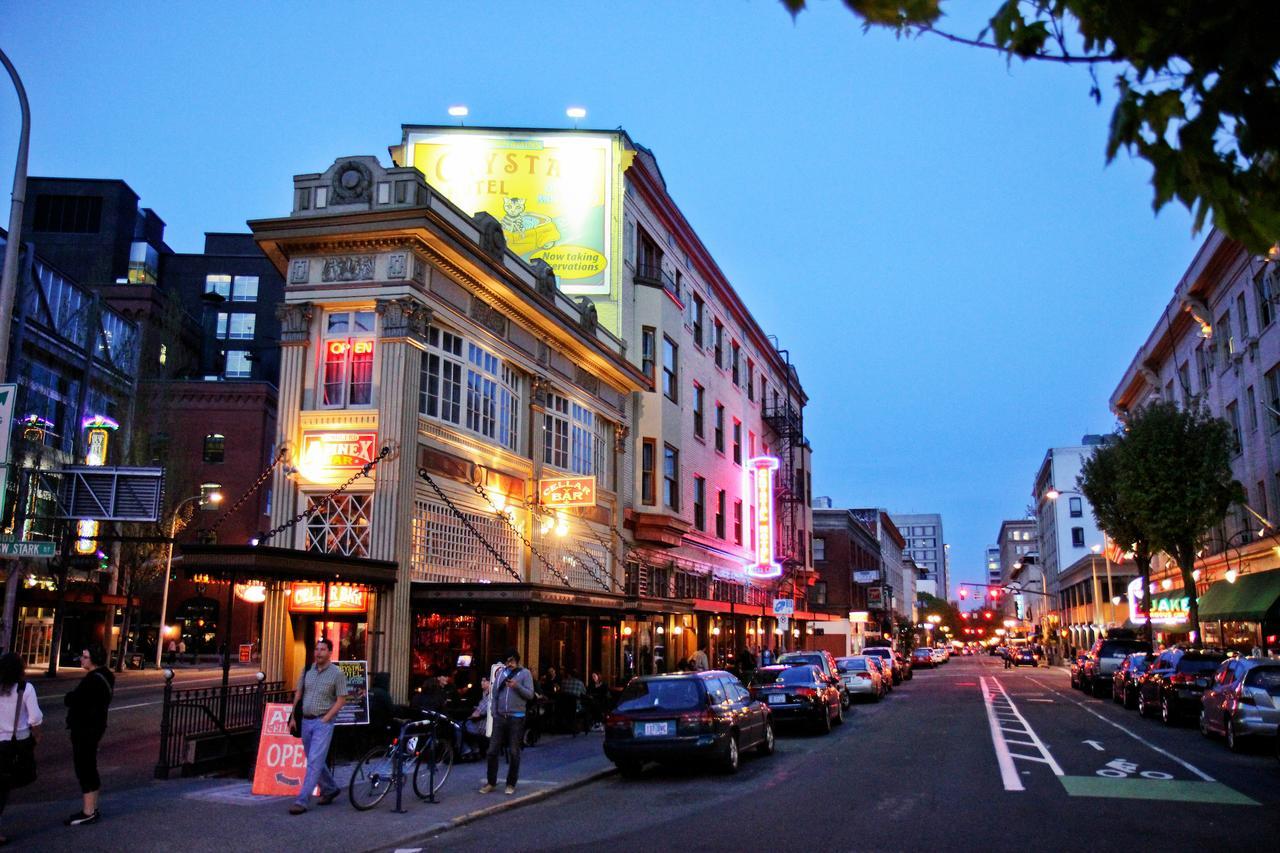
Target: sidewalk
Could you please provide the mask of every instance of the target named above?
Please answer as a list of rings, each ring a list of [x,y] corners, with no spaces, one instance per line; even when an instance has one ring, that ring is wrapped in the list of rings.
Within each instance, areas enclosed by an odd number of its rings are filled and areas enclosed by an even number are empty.
[[[64,828],[61,820],[79,809],[79,797],[50,800],[39,783],[14,793],[3,817],[3,833],[12,839],[10,846],[48,851],[99,849],[218,851],[259,848],[319,851],[358,851],[403,846],[428,835],[593,781],[614,771],[603,755],[600,732],[575,737],[551,736],[522,753],[521,779],[515,796],[502,794],[505,765],[500,768],[498,791],[487,795],[477,793],[485,774],[484,761],[455,764],[434,805],[418,800],[407,787],[404,796],[405,814],[394,814],[394,790],[377,808],[361,813],[351,807],[345,788],[352,765],[339,766],[335,774],[344,791],[329,807],[314,807],[301,817],[287,814],[291,799],[253,796],[250,781],[220,778],[154,781],[126,791],[112,792],[108,756],[102,756],[104,789],[101,823],[79,828]]]

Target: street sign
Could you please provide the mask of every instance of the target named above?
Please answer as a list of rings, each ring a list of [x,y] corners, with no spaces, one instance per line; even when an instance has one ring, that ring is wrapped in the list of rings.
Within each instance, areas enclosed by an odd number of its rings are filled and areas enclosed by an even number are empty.
[[[37,558],[50,558],[54,556],[56,543],[41,541],[17,541],[9,537],[0,537],[0,559]]]
[[[854,582],[858,584],[868,584],[875,583],[879,578],[879,572],[875,570],[868,571],[854,571]]]
[[[777,617],[778,628],[785,633],[789,628],[790,622],[790,617],[785,615],[781,615]]]
[[[773,599],[773,614],[778,617],[794,615],[795,609],[795,603],[793,599]]]
[[[867,588],[867,604],[870,609],[882,609],[884,606],[883,587],[879,586],[872,586]]]

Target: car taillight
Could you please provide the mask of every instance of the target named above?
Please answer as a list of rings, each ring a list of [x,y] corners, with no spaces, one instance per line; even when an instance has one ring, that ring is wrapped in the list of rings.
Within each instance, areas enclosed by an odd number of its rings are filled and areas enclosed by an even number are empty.
[[[855,674],[859,679],[871,680],[871,676],[869,672],[859,672]]]
[[[811,698],[817,695],[817,691],[815,688],[802,686],[792,689],[792,692],[798,696],[809,698]]]
[[[679,734],[695,734],[710,731],[714,723],[714,716],[710,710],[703,710],[698,712],[686,713],[679,715],[677,722]]]
[[[1190,684],[1195,682],[1195,676],[1189,673],[1176,673],[1170,679],[1172,684]]]
[[[611,714],[606,717],[605,724],[607,729],[620,730],[626,730],[630,728],[631,722],[627,717],[615,714]]]

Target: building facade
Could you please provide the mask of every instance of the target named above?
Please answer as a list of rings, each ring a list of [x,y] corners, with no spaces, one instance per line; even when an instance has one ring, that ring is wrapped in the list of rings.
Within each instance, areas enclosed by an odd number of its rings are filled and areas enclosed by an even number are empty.
[[[1280,307],[1280,267],[1272,260],[1251,254],[1217,230],[1211,232],[1174,288],[1171,298],[1109,398],[1112,409],[1122,419],[1154,399],[1201,407],[1229,423],[1236,439],[1231,472],[1247,493],[1246,501],[1232,506],[1225,524],[1205,534],[1197,585],[1205,641],[1247,651],[1252,648],[1277,649],[1280,618],[1275,579],[1280,560],[1275,550],[1280,496],[1280,332],[1275,318]],[[1162,554],[1152,561],[1153,628],[1163,640],[1186,637],[1186,597],[1178,570],[1167,568]],[[1130,591],[1129,604],[1141,606],[1141,599]]]
[[[1105,440],[1104,436],[1085,435],[1080,445],[1049,448],[1034,478],[1032,494],[1036,519],[1037,559],[1027,567],[1028,575],[1022,578],[1025,618],[1038,626],[1050,612],[1055,613],[1058,627],[1070,627],[1063,619],[1060,577],[1081,559],[1091,554],[1101,554],[1105,546],[1104,535],[1098,527],[1088,500],[1077,488],[1077,480],[1085,462]],[[1034,595],[1040,591],[1047,595]]]
[[[916,583],[917,589],[944,600],[948,600],[950,587],[948,558],[941,515],[936,513],[913,514],[893,513],[892,519],[906,542],[904,549],[919,567],[920,575]]]
[[[868,636],[881,637],[884,629],[880,619],[873,620],[867,592],[884,579],[880,544],[874,532],[859,520],[852,510],[816,507],[813,512],[814,531],[812,557],[818,580],[811,589],[811,607],[830,614],[835,620],[848,619],[850,623],[850,651],[857,653]]]
[[[1035,519],[1009,519],[1001,522],[998,534],[998,583],[1000,595],[994,606],[1007,618],[1019,619],[1024,617],[1026,600],[1032,596],[1023,594],[1021,610],[1015,589],[1030,589],[1043,593],[1043,579],[1038,566],[1037,541],[1037,523]],[[990,594],[987,598],[990,604]]]
[[[880,591],[878,599],[874,590],[868,590],[868,609],[880,624],[884,632],[894,631],[897,625],[914,624],[918,572],[908,558],[904,558],[905,540],[886,510],[879,508],[863,508],[851,510],[855,518],[872,532],[880,548]]]

